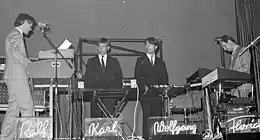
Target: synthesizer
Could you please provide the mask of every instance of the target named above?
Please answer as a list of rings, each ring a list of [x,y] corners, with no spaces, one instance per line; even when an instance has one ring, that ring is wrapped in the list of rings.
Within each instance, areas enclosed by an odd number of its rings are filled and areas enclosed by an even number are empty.
[[[240,72],[223,68],[217,67],[219,68],[217,68],[202,78],[202,86],[205,87],[211,84],[216,84],[220,82],[229,82],[240,83],[247,82],[251,81],[251,75],[247,73],[243,72]]]

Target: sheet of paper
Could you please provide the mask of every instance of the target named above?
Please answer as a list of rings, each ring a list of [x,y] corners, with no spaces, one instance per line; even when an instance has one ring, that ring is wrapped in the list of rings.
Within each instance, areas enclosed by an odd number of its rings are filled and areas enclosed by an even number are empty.
[[[68,49],[71,45],[72,43],[67,39],[65,39],[58,49]]]

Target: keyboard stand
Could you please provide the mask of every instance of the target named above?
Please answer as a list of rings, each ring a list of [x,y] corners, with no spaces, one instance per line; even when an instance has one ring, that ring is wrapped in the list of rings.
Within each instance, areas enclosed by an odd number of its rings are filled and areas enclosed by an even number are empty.
[[[128,94],[128,91],[122,90],[117,90],[113,91],[113,90],[106,91],[98,90],[94,90],[93,97],[93,98],[95,102],[99,108],[105,115],[106,117],[110,118],[117,117],[120,112],[125,104],[126,104],[126,98]],[[108,111],[106,107],[100,98],[121,98],[121,99],[119,103],[116,107],[112,115],[109,111]],[[119,133],[119,134],[123,140],[128,140],[128,137],[124,131],[118,126],[116,128]],[[110,93],[112,94],[109,94]]]

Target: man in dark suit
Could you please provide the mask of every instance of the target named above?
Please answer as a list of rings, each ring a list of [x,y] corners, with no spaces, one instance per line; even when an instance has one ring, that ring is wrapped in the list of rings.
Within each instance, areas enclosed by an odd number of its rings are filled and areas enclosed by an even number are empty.
[[[101,38],[98,43],[97,49],[98,53],[98,55],[92,58],[88,59],[85,75],[85,87],[88,88],[99,88],[103,89],[118,88],[122,88],[122,77],[123,79],[121,67],[117,59],[112,57],[107,54],[110,49],[109,45],[110,45],[109,41],[105,38]],[[113,114],[113,109],[116,102],[116,99],[102,99],[103,102],[107,108],[110,113]],[[91,117],[101,117],[101,110],[99,109],[94,101],[92,101],[91,104]]]
[[[135,69],[135,77],[139,86],[141,90],[142,89],[146,88],[151,85],[168,85],[168,75],[165,63],[163,60],[156,56],[156,51],[158,48],[157,44],[158,41],[153,37],[149,37],[146,39],[145,46],[147,50],[147,51],[146,55],[144,55],[138,58],[136,62]],[[155,116],[161,116],[162,114],[162,109],[163,107],[161,98],[158,93],[153,93],[153,91],[150,91],[140,97],[140,101],[142,106],[143,114],[143,135],[144,139],[148,139],[148,117]]]

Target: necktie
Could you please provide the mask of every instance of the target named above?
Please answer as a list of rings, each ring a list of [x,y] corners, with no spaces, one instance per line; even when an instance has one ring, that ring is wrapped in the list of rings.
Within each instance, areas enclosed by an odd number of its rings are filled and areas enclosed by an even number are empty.
[[[154,65],[154,60],[152,55],[151,58],[151,64]]]
[[[26,57],[28,57],[28,53],[27,46],[26,39],[23,38],[24,45],[26,54]]]
[[[102,71],[105,72],[105,65],[104,61],[104,57],[103,55],[101,61]]]

